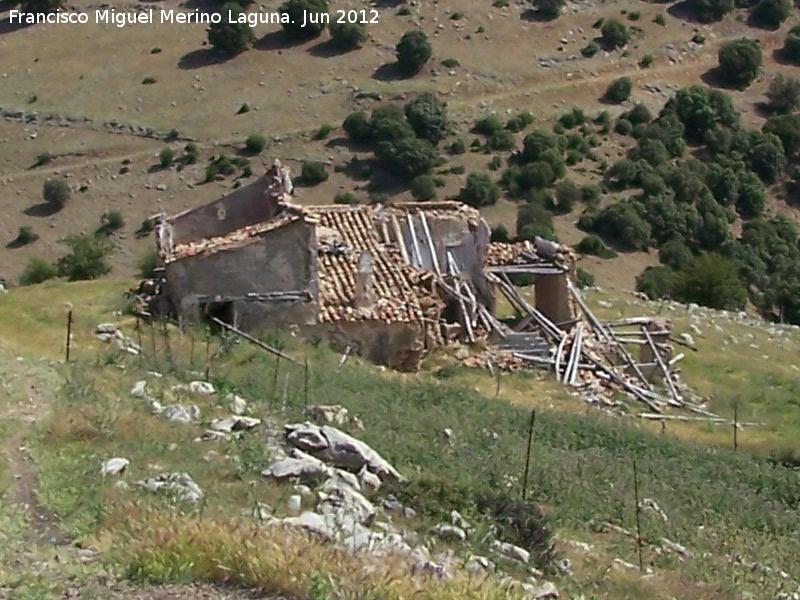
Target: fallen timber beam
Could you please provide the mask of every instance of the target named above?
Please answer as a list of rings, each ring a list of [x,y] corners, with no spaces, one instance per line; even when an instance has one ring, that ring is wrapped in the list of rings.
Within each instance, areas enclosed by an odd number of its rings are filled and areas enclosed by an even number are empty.
[[[645,335],[657,362],[665,378],[671,393],[675,401],[682,404],[682,399],[675,388],[671,378],[669,370],[664,362],[660,352],[645,325],[643,325],[642,330]]]
[[[687,342],[678,339],[670,336],[669,340],[684,347],[691,349],[691,350],[696,352],[698,351],[696,347],[687,343]]]
[[[605,321],[604,324],[609,327],[627,326],[636,325],[649,324],[657,321],[657,319],[652,317],[632,317],[628,318],[617,319],[612,321]]]
[[[557,348],[555,356],[555,375],[557,381],[561,381],[561,371],[560,366],[561,360],[563,353],[565,344],[567,340],[566,335],[560,342]]]
[[[395,215],[391,214],[391,220],[392,226],[396,239],[397,244],[399,247],[402,256],[404,260],[407,264],[412,264],[410,259],[408,253],[404,237],[398,221]]]
[[[409,229],[410,234],[416,259],[416,265],[412,261],[412,266],[422,267],[423,265],[421,250],[414,225],[413,219],[410,213],[406,213],[406,218]]]
[[[291,357],[255,338],[233,326],[213,316],[211,320],[222,327],[242,337],[250,342],[274,355],[296,364],[301,364],[301,362]]]
[[[635,397],[644,403],[657,413],[661,413],[662,409],[643,393],[643,390],[631,384],[612,369],[608,368],[593,356],[589,355],[588,357],[590,361],[594,363],[598,369],[605,373],[612,379],[618,383]],[[662,399],[660,399],[666,403],[669,403]]]
[[[580,322],[577,326],[577,331],[573,343],[574,356],[568,369],[568,373],[566,381],[569,385],[574,385],[577,375],[578,367],[582,352],[582,347],[584,324]]]
[[[439,264],[435,245],[433,241],[426,217],[424,211],[420,211],[419,216],[431,256],[433,266],[435,271],[438,275],[442,275],[442,271]]]
[[[649,420],[673,420],[685,422],[705,422],[718,424],[735,425],[733,420],[721,417],[702,417],[678,415],[669,415],[645,413],[639,413],[637,417]],[[765,423],[751,422],[738,422],[738,426],[765,426]]]
[[[519,308],[520,314],[527,314],[533,317],[546,334],[559,340],[566,336],[566,332],[560,329],[542,313],[537,309],[529,305],[519,294],[514,288],[513,284],[504,276],[502,278],[490,273],[488,278],[491,282],[498,284],[501,290],[512,305]]]
[[[587,306],[581,297],[579,292],[572,282],[567,277],[567,285],[574,298],[586,315],[592,325],[598,328],[602,336],[614,344],[624,359],[633,369],[636,374],[648,390],[652,390],[652,384],[643,374],[630,354],[619,341],[613,333],[605,329],[602,324]]]

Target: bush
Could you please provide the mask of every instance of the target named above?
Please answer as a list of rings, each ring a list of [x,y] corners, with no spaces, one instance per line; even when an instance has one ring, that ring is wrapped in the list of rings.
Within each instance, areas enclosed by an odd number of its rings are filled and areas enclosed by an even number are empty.
[[[499,151],[507,151],[513,149],[515,145],[515,140],[512,132],[507,129],[502,129],[491,134],[487,141],[487,146],[490,150]]]
[[[154,279],[156,274],[155,270],[159,267],[160,263],[158,254],[155,250],[151,250],[140,257],[137,266],[139,272],[139,276],[144,279]]]
[[[688,6],[693,11],[697,18],[702,23],[709,23],[721,20],[724,16],[734,8],[734,0],[688,0]]]
[[[376,156],[381,159],[384,165],[398,177],[411,179],[419,175],[428,174],[441,160],[435,148],[430,142],[412,137],[404,137],[394,142],[388,141],[379,142],[376,151]]]
[[[673,288],[673,297],[680,302],[687,303],[693,302],[703,306],[725,310],[743,310],[747,300],[747,290],[740,278],[735,264],[720,255],[706,254],[692,260],[678,275]]]
[[[646,53],[642,58],[639,63],[640,68],[647,68],[651,66],[655,59],[654,55],[650,53]]]
[[[123,214],[120,210],[115,209],[104,213],[101,222],[101,227],[104,231],[109,232],[116,231],[124,227],[125,222]]]
[[[41,283],[54,277],[56,273],[53,264],[40,257],[31,257],[26,267],[19,278],[19,283],[24,286]]]
[[[585,47],[581,49],[581,53],[584,57],[589,58],[595,55],[600,49],[597,43],[591,40]]]
[[[537,129],[526,136],[523,141],[523,149],[519,158],[522,163],[532,162],[542,159],[548,150],[555,150],[560,154],[563,150],[563,145],[564,139],[544,129]]]
[[[465,186],[459,193],[459,199],[467,204],[477,208],[494,204],[500,198],[500,189],[487,174],[473,172],[468,175]]]
[[[359,200],[350,192],[339,192],[334,196],[333,203],[341,205],[352,205],[359,204]]]
[[[359,48],[367,41],[368,37],[364,23],[352,23],[347,22],[343,23],[331,23],[330,28],[331,41],[336,48],[343,51],[351,51]]]
[[[507,121],[506,128],[509,132],[516,133],[522,131],[534,122],[533,116],[529,111],[524,111],[519,113]]]
[[[586,255],[591,255],[606,259],[612,258],[617,256],[617,253],[612,249],[608,248],[602,240],[598,236],[590,235],[583,238],[579,243],[575,245],[575,249],[580,253]]]
[[[569,180],[565,180],[558,183],[555,188],[555,195],[557,202],[555,208],[557,212],[564,214],[571,212],[575,204],[581,200],[581,191],[575,183]]]
[[[427,140],[436,145],[449,134],[450,124],[448,120],[446,103],[442,102],[429,92],[424,92],[405,105],[404,110],[405,117],[418,137]]]
[[[39,239],[39,235],[32,231],[32,227],[27,225],[22,225],[24,226],[19,226],[17,235],[12,244],[19,246],[24,246],[32,243]]]
[[[327,0],[288,0],[280,6],[280,13],[288,15],[288,19],[281,24],[285,32],[291,36],[298,39],[308,39],[318,37],[322,32],[326,25],[324,19],[318,19],[321,23],[309,23],[305,16],[308,13],[328,13],[328,9]]]
[[[420,30],[412,30],[404,34],[396,47],[396,58],[398,66],[404,71],[410,74],[417,74],[421,69],[430,59],[432,55],[432,48],[426,34]]]
[[[795,25],[788,32],[784,42],[782,53],[785,59],[795,64],[800,64],[800,25]]]
[[[786,156],[793,159],[800,155],[800,114],[795,113],[770,118],[764,126],[763,131],[775,134],[781,141]]]
[[[516,227],[517,233],[517,239],[524,240],[534,240],[537,236],[549,239],[554,239],[553,222],[552,216],[546,209],[544,205],[544,201],[535,198],[529,202],[519,207],[517,213]]]
[[[491,233],[491,238],[490,238],[492,242],[510,242],[511,240],[509,233],[506,227],[502,224],[498,224],[496,227],[492,228]]]
[[[255,155],[256,154],[260,154],[264,149],[266,147],[267,141],[266,137],[260,134],[252,134],[248,136],[245,142],[245,151],[249,154]]]
[[[444,67],[448,69],[453,69],[460,66],[460,62],[454,58],[449,58],[442,60],[440,64]]]
[[[658,254],[659,262],[674,269],[679,270],[683,269],[691,261],[693,257],[692,253],[688,246],[681,240],[674,239],[668,242],[663,245]]]
[[[610,49],[616,49],[625,46],[628,42],[630,38],[630,31],[624,24],[614,19],[609,19],[603,23],[601,30],[602,41],[605,46]]]
[[[222,9],[223,19],[218,23],[211,24],[207,30],[208,42],[214,49],[222,54],[230,56],[238,55],[248,49],[254,39],[252,28],[247,23],[230,23],[227,17],[229,13],[235,17],[244,12],[240,4],[236,3],[224,4]]]
[[[792,6],[790,0],[759,0],[751,10],[750,15],[750,20],[753,24],[766,29],[778,29],[783,22],[788,18],[791,13]]]
[[[539,17],[546,20],[551,20],[555,19],[559,16],[565,5],[565,0],[533,0],[533,5]]]
[[[198,154],[198,149],[194,144],[190,143],[185,146],[184,151],[184,155],[181,159],[182,162],[186,164],[193,164],[197,162]]]
[[[304,184],[314,186],[312,185],[317,185],[327,180],[329,176],[325,164],[318,161],[303,161],[301,169],[301,179]]]
[[[205,182],[207,183],[223,177],[235,173],[235,166],[229,157],[221,153],[219,156],[211,158],[205,172]]]
[[[738,88],[746,88],[755,79],[762,64],[762,53],[757,40],[743,38],[723,44],[718,53],[720,74],[726,83]]]
[[[645,250],[651,245],[651,229],[649,224],[641,218],[633,204],[629,202],[621,202],[609,206],[599,211],[586,210],[579,220],[579,228],[594,232],[608,239],[614,240],[627,250]]]
[[[664,16],[662,12],[656,15],[656,16],[653,20],[653,22],[661,26],[666,26],[666,21]]]
[[[166,168],[170,166],[174,159],[174,151],[170,148],[165,148],[160,151],[158,156],[160,164],[162,168]]]
[[[111,268],[106,264],[105,259],[111,252],[112,248],[107,238],[91,235],[74,235],[66,238],[63,242],[70,248],[71,252],[56,261],[56,274],[60,277],[65,277],[70,281],[95,279],[110,272]]]
[[[626,119],[633,125],[645,124],[650,122],[652,120],[652,116],[647,107],[642,104],[637,104],[621,116]]]
[[[576,273],[576,280],[577,286],[581,289],[583,289],[594,286],[595,282],[594,276],[589,272],[578,266]]]
[[[317,132],[313,137],[313,139],[318,141],[327,139],[334,127],[326,123],[321,126]]]
[[[670,297],[674,288],[676,277],[675,273],[672,268],[664,266],[650,266],[641,274],[636,279],[636,290],[644,294],[651,300],[655,300]]]
[[[425,201],[434,199],[436,195],[436,187],[432,177],[428,175],[420,175],[413,179],[410,184],[410,190],[413,197],[419,201]]]
[[[769,88],[766,94],[768,101],[767,106],[771,113],[787,113],[792,112],[800,108],[800,81],[791,77],[786,77],[782,74],[778,74],[770,83]]]
[[[391,104],[378,107],[373,112],[370,122],[371,138],[373,146],[378,145],[382,142],[388,142],[395,143],[405,138],[415,138],[415,133],[411,126],[406,122],[403,107],[397,105]]]
[[[488,136],[503,129],[502,121],[495,115],[489,115],[478,120],[475,124],[472,130],[475,133]]]
[[[631,79],[628,77],[621,77],[612,82],[608,87],[604,95],[605,100],[616,103],[621,103],[627,100],[630,96],[633,84]]]
[[[467,149],[465,142],[460,138],[453,141],[447,148],[448,153],[452,155],[460,155],[465,153]]]
[[[615,125],[615,132],[621,135],[626,136],[631,134],[633,127],[630,121],[624,118],[619,118]]]
[[[369,142],[371,135],[371,125],[367,115],[362,111],[352,113],[345,118],[342,126],[350,141],[359,144]]]
[[[48,179],[43,186],[43,199],[48,203],[58,208],[59,209],[63,207],[70,198],[70,189],[65,179]]]

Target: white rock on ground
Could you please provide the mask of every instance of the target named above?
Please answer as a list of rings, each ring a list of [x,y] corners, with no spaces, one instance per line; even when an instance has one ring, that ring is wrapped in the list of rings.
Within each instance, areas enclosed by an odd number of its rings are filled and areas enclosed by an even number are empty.
[[[431,531],[440,538],[447,540],[453,540],[463,542],[466,540],[466,533],[462,528],[452,525],[443,523],[435,526]]]
[[[302,506],[302,497],[298,494],[293,494],[288,498],[287,503],[287,508],[289,512],[295,515],[299,514]]]
[[[317,405],[304,408],[303,414],[318,424],[333,424],[342,426],[348,424],[349,411],[344,407],[340,405]]]
[[[359,492],[348,486],[329,481],[322,488],[318,493],[319,501],[316,509],[322,514],[347,515],[357,522],[364,525],[371,524],[376,514],[376,507]]]
[[[160,412],[167,418],[172,421],[184,423],[191,423],[199,420],[201,415],[199,407],[195,405],[187,406],[178,404],[164,407]]]
[[[141,486],[154,493],[165,493],[173,495],[179,500],[188,502],[193,504],[198,502],[203,496],[202,490],[187,473],[178,472],[174,473],[164,473],[154,478],[150,478],[136,483]]]
[[[146,388],[147,382],[144,380],[140,380],[135,383],[130,392],[133,397],[140,398],[145,398],[147,395]]]
[[[235,415],[240,416],[244,415],[247,410],[247,401],[239,396],[237,395],[231,395],[229,405],[230,411]]]
[[[203,381],[193,381],[188,384],[177,384],[171,388],[171,392],[187,392],[192,394],[205,395],[213,395],[216,391],[214,387],[211,383]]]
[[[213,419],[210,426],[212,430],[228,433],[235,431],[239,431],[253,428],[257,426],[261,423],[261,420],[257,418],[234,415],[223,419]]]
[[[117,475],[123,472],[130,464],[130,459],[119,457],[115,457],[102,463],[101,468],[101,476],[104,477],[111,475]]]
[[[297,449],[291,449],[288,457],[274,462],[266,469],[261,472],[262,476],[283,479],[291,477],[295,477],[304,482],[312,481],[331,476],[333,472],[331,468],[318,459]]]
[[[428,560],[422,560],[414,563],[411,569],[412,575],[417,576],[426,576],[435,577],[439,579],[450,579],[450,575],[444,565]]]
[[[506,542],[502,542],[495,540],[492,544],[492,548],[505,557],[527,564],[530,559],[530,554],[527,550]]]
[[[528,596],[534,600],[538,600],[555,599],[559,598],[559,593],[555,585],[550,582],[544,582],[541,586],[537,586],[530,584],[523,584],[523,588]]]
[[[496,564],[484,556],[472,555],[465,563],[464,570],[471,574],[477,574],[493,572],[496,568]]]
[[[308,422],[301,424],[290,424],[285,426],[285,434],[290,444],[314,455],[338,467],[352,471],[357,472],[365,465],[374,473],[383,479],[393,479],[401,482],[406,481],[379,453],[363,442],[335,428],[328,426],[319,426]]]

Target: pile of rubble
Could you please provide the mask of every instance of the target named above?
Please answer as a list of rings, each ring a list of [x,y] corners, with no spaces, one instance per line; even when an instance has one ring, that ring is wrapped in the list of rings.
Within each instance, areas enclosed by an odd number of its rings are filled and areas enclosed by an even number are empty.
[[[102,323],[97,325],[95,332],[96,336],[102,341],[109,343],[115,342],[117,347],[126,352],[133,355],[139,355],[142,349],[137,342],[131,338],[127,337],[117,326],[111,323]]]

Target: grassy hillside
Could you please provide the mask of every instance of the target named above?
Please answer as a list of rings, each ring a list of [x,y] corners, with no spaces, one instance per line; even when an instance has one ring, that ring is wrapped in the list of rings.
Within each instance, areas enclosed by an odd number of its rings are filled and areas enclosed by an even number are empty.
[[[467,543],[479,553],[487,552],[481,533],[487,525],[474,503],[480,492],[493,491],[520,498],[531,406],[538,407],[527,497],[543,507],[557,533],[559,554],[572,560],[572,573],[550,576],[568,597],[637,598],[641,597],[736,598],[747,592],[762,595],[790,589],[800,577],[795,554],[800,483],[796,472],[753,455],[784,443],[792,426],[743,430],[738,454],[724,446],[729,433],[685,424],[669,425],[666,436],[636,421],[605,415],[566,395],[555,383],[532,374],[503,377],[499,399],[493,399],[495,385],[487,373],[450,367],[436,375],[403,376],[382,371],[352,358],[340,369],[338,354],[275,336],[289,354],[310,361],[307,389],[303,366],[280,362],[275,378],[276,359],[242,342],[210,364],[210,378],[219,392],[215,396],[184,398],[200,407],[203,423],[227,413],[225,394],[232,391],[248,399],[256,416],[289,422],[301,419],[304,404],[340,403],[363,421],[366,430],[358,433],[411,480],[394,491],[421,515],[405,525],[424,531],[456,509],[479,525]],[[283,542],[251,521],[256,503],[267,503],[281,515],[291,489],[269,483],[258,474],[270,461],[261,428],[229,442],[193,442],[205,427],[172,423],[153,415],[129,391],[134,382],[144,378],[158,399],[181,399],[167,390],[176,382],[203,377],[206,352],[203,335],[170,331],[168,352],[160,327],[153,332],[158,356],[132,357],[94,339],[93,324],[110,320],[124,283],[35,286],[0,298],[0,315],[23,304],[42,309],[12,325],[3,349],[6,405],[19,405],[23,391],[11,384],[11,373],[23,371],[49,407],[35,420],[29,441],[38,474],[34,477],[35,501],[61,535],[102,551],[101,560],[90,568],[126,573],[151,582],[198,580],[222,581],[315,599],[319,586],[331,585],[347,597],[398,597],[418,587],[426,598],[497,597],[503,593],[491,585],[466,591],[460,579],[444,587],[413,579],[397,565],[384,565],[388,579],[371,580],[349,558],[334,550],[297,540],[291,552],[275,554]],[[207,494],[197,509],[175,508],[135,486],[123,490],[99,476],[99,462],[113,456],[129,457],[131,465],[123,478],[130,483],[163,471],[187,471]],[[742,414],[759,414],[764,400],[745,393],[763,377],[781,377],[782,361],[726,375],[717,349],[698,338],[700,350],[686,358],[686,376],[691,382],[703,368],[710,373],[708,387],[741,392]],[[668,519],[649,509],[642,512],[645,566],[654,573],[644,578],[615,559],[637,564],[636,542],[606,523],[634,532],[633,461],[637,464],[640,497],[654,500]],[[64,312],[61,302],[92,297],[97,301],[76,308],[75,349],[70,366],[57,364]],[[64,568],[47,581],[31,569],[1,574],[3,584],[45,592],[63,585]],[[0,481],[8,482],[2,505],[9,519],[16,486],[0,471]],[[795,407],[777,390],[768,403],[792,416]],[[688,548],[691,559],[668,551],[664,538]],[[765,334],[763,329],[733,323],[729,332]],[[7,412],[3,432],[14,435],[14,410]],[[798,341],[793,330],[783,343],[794,349]],[[25,539],[26,533],[10,529],[9,539]],[[676,322],[686,319],[685,309],[675,308]],[[447,427],[454,433],[452,444],[441,433]],[[616,305],[627,306],[625,298],[611,298]],[[157,364],[163,378],[148,373]]]

